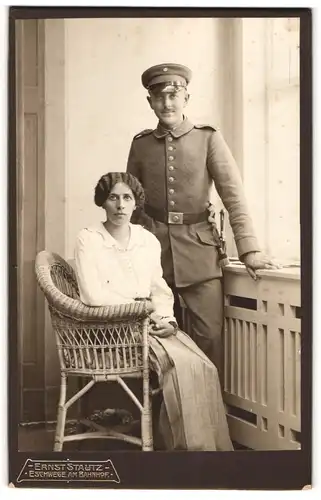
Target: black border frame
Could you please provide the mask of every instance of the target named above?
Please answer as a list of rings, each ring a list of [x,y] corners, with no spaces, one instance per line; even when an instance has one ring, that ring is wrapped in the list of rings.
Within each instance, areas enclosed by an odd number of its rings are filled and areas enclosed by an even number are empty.
[[[307,485],[311,485],[312,465],[312,247],[312,10],[308,8],[236,8],[128,7],[9,7],[8,113],[8,256],[9,270],[8,293],[9,303],[8,322],[8,390],[9,398],[8,415],[9,473],[8,482],[17,487],[55,488],[156,489],[242,489],[271,490],[301,489]],[[193,452],[155,452],[148,453],[121,451],[105,453],[99,452],[62,452],[34,453],[18,452],[18,397],[16,372],[18,360],[17,353],[18,326],[17,317],[17,208],[16,121],[15,70],[15,21],[20,19],[81,18],[101,18],[106,17],[278,17],[300,17],[300,138],[301,142],[300,161],[301,274],[302,338],[301,354],[302,366],[301,389],[302,427],[301,433],[302,447],[301,451],[283,451]],[[17,483],[17,478],[27,458],[38,460],[76,459],[83,460],[102,460],[111,459],[121,480],[120,484],[101,482],[60,482],[38,481]]]

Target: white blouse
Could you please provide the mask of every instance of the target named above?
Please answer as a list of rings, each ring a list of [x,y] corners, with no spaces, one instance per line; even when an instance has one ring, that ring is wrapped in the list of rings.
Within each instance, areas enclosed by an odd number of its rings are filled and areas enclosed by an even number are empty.
[[[168,317],[169,321],[174,320],[173,313],[173,294],[163,278],[163,273],[161,265],[161,247],[159,241],[153,234],[146,230],[142,226],[130,224],[130,239],[126,249],[120,246],[104,227],[103,222],[96,226],[82,229],[76,238],[75,257],[76,272],[81,302],[91,306],[97,306],[123,304],[132,302],[137,298],[150,297],[157,314],[164,317]]]

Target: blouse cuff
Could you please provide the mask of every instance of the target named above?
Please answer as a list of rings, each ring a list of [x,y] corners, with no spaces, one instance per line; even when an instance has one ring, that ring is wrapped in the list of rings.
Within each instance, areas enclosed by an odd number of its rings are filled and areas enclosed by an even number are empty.
[[[173,316],[162,316],[161,319],[163,319],[167,321],[169,323],[175,323],[177,324],[176,318]]]

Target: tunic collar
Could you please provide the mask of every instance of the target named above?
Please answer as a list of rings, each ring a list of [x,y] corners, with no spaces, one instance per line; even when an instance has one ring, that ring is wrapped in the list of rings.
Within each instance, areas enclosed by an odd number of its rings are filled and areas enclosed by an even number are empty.
[[[165,129],[159,122],[157,127],[153,132],[154,136],[158,138],[162,138],[169,134],[176,138],[178,138],[186,134],[191,131],[194,127],[193,123],[186,117],[185,117],[183,121],[179,126],[174,129],[171,130]]]

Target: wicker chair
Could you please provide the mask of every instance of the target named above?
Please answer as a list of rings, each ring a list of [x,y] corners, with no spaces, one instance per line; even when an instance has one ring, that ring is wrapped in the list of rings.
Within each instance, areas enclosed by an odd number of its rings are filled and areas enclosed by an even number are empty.
[[[61,451],[64,442],[68,441],[98,438],[119,439],[140,446],[144,452],[153,450],[151,403],[152,392],[149,385],[149,350],[148,335],[149,315],[152,311],[152,306],[148,299],[129,304],[101,307],[88,307],[79,300],[78,286],[73,268],[57,254],[43,251],[36,256],[35,268],[37,281],[48,302],[59,357],[61,376],[61,383],[54,451]],[[110,428],[109,429],[88,420],[81,420],[92,430],[82,433],[65,436],[66,417],[68,408],[78,400],[98,382],[116,382],[123,388],[140,410],[141,414],[141,438],[126,434]],[[68,377],[85,377],[91,380],[72,397],[66,401]],[[143,385],[143,403],[141,403],[125,382],[126,378],[141,378]]]

